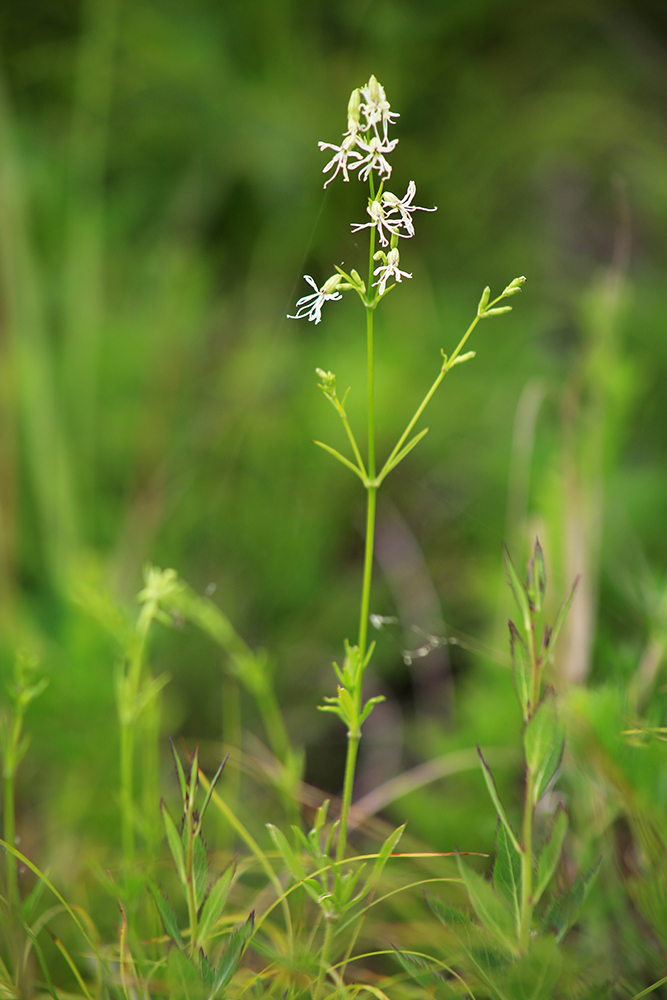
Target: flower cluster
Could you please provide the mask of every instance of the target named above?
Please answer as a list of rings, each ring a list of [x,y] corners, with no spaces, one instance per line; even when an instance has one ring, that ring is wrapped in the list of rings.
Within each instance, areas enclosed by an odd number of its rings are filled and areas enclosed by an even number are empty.
[[[398,139],[389,139],[388,128],[399,115],[392,111],[384,89],[373,75],[367,84],[353,91],[348,102],[347,127],[340,145],[318,142],[320,150],[331,150],[335,153],[323,169],[323,174],[332,171],[324,184],[325,188],[340,173],[346,183],[350,178],[350,171],[357,170],[358,179],[371,182],[371,194],[367,208],[370,222],[350,224],[354,234],[364,229],[376,230],[381,247],[391,249],[374,254],[374,260],[381,261],[372,273],[377,279],[372,286],[378,290],[373,300],[366,299],[364,284],[353,271],[351,277],[342,272],[331,276],[320,289],[311,276],[304,276],[315,292],[298,299],[296,314],[287,318],[306,318],[317,325],[321,320],[321,308],[325,301],[335,301],[341,298],[341,291],[352,289],[357,291],[368,308],[386,293],[390,281],[398,282],[413,275],[399,269],[398,238],[411,238],[415,233],[412,216],[415,211],[435,211],[435,208],[422,208],[413,204],[417,187],[411,180],[403,199],[383,188],[391,176],[392,168],[386,157],[397,147]],[[377,194],[371,178],[374,171],[381,182]]]
[[[361,224],[351,224],[353,233],[365,228],[377,228],[378,235],[382,246],[387,246],[389,242],[384,230],[392,237],[413,237],[415,232],[411,216],[413,211],[435,211],[436,207],[428,209],[412,205],[412,201],[416,192],[416,184],[410,180],[407,192],[403,199],[398,199],[396,195],[388,191],[384,191],[375,199],[369,199],[367,210],[372,222]]]
[[[388,140],[388,125],[400,115],[391,111],[383,88],[372,75],[367,85],[353,91],[348,104],[348,127],[339,146],[330,143],[318,142],[319,148],[333,150],[335,154],[323,169],[323,174],[335,167],[333,173],[324,184],[325,189],[341,170],[344,180],[349,181],[348,169],[359,169],[359,179],[366,181],[373,170],[377,170],[381,178],[388,179],[391,174],[391,166],[384,155],[394,151],[399,139]],[[382,136],[377,128],[381,124]]]

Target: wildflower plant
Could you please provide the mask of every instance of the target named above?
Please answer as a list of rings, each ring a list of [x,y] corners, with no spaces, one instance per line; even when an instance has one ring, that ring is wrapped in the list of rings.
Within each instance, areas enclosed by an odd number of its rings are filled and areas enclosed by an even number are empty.
[[[498,304],[521,291],[525,277],[515,278],[496,299],[490,301],[490,288],[485,288],[472,322],[450,357],[442,352],[442,363],[436,378],[382,466],[378,470],[375,443],[374,366],[374,318],[376,308],[396,286],[414,275],[401,267],[400,242],[415,237],[415,212],[436,212],[436,208],[415,205],[416,183],[411,179],[402,198],[387,188],[394,170],[389,158],[398,145],[398,138],[390,138],[390,129],[400,115],[392,110],[384,88],[373,75],[365,85],[352,91],[347,108],[347,129],[338,145],[321,141],[318,148],[334,152],[322,171],[327,174],[325,189],[339,174],[346,183],[355,171],[360,181],[368,183],[367,221],[351,223],[352,232],[369,231],[368,277],[365,282],[355,268],[347,271],[340,267],[319,287],[310,275],[304,276],[315,292],[298,300],[295,316],[319,325],[325,303],[339,301],[347,291],[356,294],[365,312],[367,355],[367,433],[365,461],[345,411],[346,392],[341,400],[337,394],[335,373],[318,368],[319,386],[340,417],[352,450],[352,459],[321,441],[314,442],[357,475],[366,490],[367,504],[365,550],[358,636],[356,645],[347,644],[343,668],[335,667],[339,683],[336,696],[327,698],[321,710],[337,714],[348,728],[348,747],[337,849],[338,862],[345,856],[348,823],[361,726],[380,699],[363,702],[363,677],[374,647],[367,645],[377,492],[386,477],[427,433],[428,428],[412,433],[435,391],[451,368],[475,356],[462,350],[479,320],[508,312],[512,306]]]
[[[336,837],[328,837],[324,855],[335,849],[335,870],[327,880],[328,892],[311,885],[310,897],[320,904],[326,928],[317,996],[321,989],[332,943],[334,920],[345,907],[343,886],[351,880],[340,869],[346,858],[348,828],[358,750],[363,724],[382,697],[364,701],[363,677],[373,653],[373,644],[367,643],[373,559],[377,491],[388,474],[409,454],[429,428],[412,433],[430,400],[450,368],[472,358],[475,353],[462,351],[479,320],[508,312],[512,306],[498,304],[521,290],[525,277],[516,278],[491,302],[489,287],[484,290],[473,321],[450,356],[443,353],[439,373],[384,463],[378,468],[375,443],[374,320],[376,308],[396,286],[414,275],[401,267],[401,242],[415,237],[415,212],[436,212],[436,208],[415,205],[416,183],[411,179],[402,198],[387,187],[394,169],[389,158],[398,145],[398,138],[390,138],[390,129],[400,115],[392,110],[383,87],[373,75],[365,85],[353,91],[348,102],[347,129],[338,145],[320,141],[319,148],[334,152],[322,171],[326,174],[325,189],[339,174],[346,183],[354,172],[360,181],[368,183],[367,221],[350,223],[352,232],[368,231],[369,241],[367,280],[355,269],[345,270],[340,266],[320,287],[309,274],[304,277],[314,291],[298,300],[294,319],[306,318],[316,325],[321,322],[323,305],[340,300],[345,292],[355,293],[364,309],[367,353],[367,430],[365,459],[344,408],[349,390],[340,398],[337,393],[335,374],[318,367],[319,387],[341,418],[352,452],[351,459],[323,442],[314,442],[348,468],[361,480],[367,496],[366,537],[357,644],[346,643],[343,667],[333,664],[338,681],[336,696],[327,697],[320,710],[338,715],[347,729],[348,742],[340,818]],[[297,877],[294,860],[285,838],[273,829],[272,836],[290,871]],[[385,861],[397,843],[402,830],[397,830],[380,851]],[[357,898],[366,891],[360,885],[351,898]],[[323,854],[318,860],[327,870]]]

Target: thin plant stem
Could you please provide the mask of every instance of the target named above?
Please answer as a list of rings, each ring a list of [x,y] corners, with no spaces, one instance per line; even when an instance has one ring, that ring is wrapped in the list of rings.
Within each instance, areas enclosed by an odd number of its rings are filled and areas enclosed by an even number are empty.
[[[358,648],[362,662],[366,654],[368,623],[369,619],[370,597],[372,578],[377,487],[370,485],[367,489],[367,507],[365,552],[360,617]]]
[[[519,940],[522,953],[526,953],[530,943],[530,932],[533,910],[533,792],[533,774],[529,768],[527,772],[522,830],[522,842],[521,865],[522,873],[520,929]]]
[[[361,600],[358,646],[360,663],[365,660],[373,562],[377,485],[375,485],[375,431],[373,326],[374,310],[371,304],[366,304],[367,360],[368,453],[367,506],[364,565]],[[337,861],[343,860],[346,849],[348,824],[352,798],[359,742],[361,734],[359,727],[348,731],[348,738],[344,784],[341,811],[339,836],[337,846]],[[371,228],[369,252],[369,278],[368,283],[369,295],[372,282],[375,245],[375,230]],[[363,676],[359,681],[356,694],[359,712],[361,707]],[[370,182],[371,197],[375,197],[372,176]]]
[[[315,990],[313,996],[313,1000],[319,1000],[324,985],[333,935],[333,921],[326,918],[325,923],[326,927],[324,940],[320,956],[320,970]]]
[[[131,723],[121,722],[120,768],[121,774],[121,838],[124,862],[129,870],[134,860],[133,773],[134,745],[134,731]]]
[[[458,357],[481,317],[477,315],[472,322],[450,358],[445,361],[439,374],[389,456],[377,478],[377,486],[381,483],[393,466],[394,461],[443,379]]]
[[[15,813],[15,791],[16,753],[20,740],[22,720],[18,709],[12,718],[3,771],[3,814],[4,840],[14,846],[16,836]],[[19,896],[16,860],[14,856],[7,851],[6,859],[7,883],[7,894],[10,914],[16,915],[18,910]]]
[[[348,732],[348,737],[344,783],[341,809],[339,835],[337,846],[336,860],[340,862],[345,857],[349,819],[359,743],[361,736],[361,732],[359,728],[354,732]]]

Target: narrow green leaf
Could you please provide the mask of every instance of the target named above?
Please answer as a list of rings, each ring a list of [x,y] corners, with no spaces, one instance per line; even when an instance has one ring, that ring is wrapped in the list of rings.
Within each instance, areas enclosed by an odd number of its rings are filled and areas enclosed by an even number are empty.
[[[528,650],[522,637],[511,619],[509,623],[511,653],[513,664],[513,673],[516,692],[521,707],[524,723],[530,718],[531,662]]]
[[[406,823],[393,831],[385,841],[381,848],[370,875],[366,887],[369,892],[375,885],[379,879],[388,860],[398,844],[405,830]]]
[[[558,722],[555,698],[552,694],[547,694],[528,723],[524,731],[524,747],[527,766],[533,775],[534,805],[540,800],[560,764],[564,748],[564,734]]]
[[[194,835],[193,850],[193,874],[195,901],[196,907],[198,911],[205,897],[208,886],[209,874],[209,869],[207,851],[200,834]]]
[[[204,904],[198,928],[198,938],[200,946],[204,946],[216,923],[220,918],[224,910],[229,892],[236,870],[236,861],[227,866],[225,870],[215,882]]]
[[[180,948],[184,947],[183,940],[174,914],[165,895],[151,878],[147,876],[147,883],[156,904],[165,931],[171,940],[175,942]]]
[[[295,854],[284,835],[279,829],[272,824],[266,824],[272,839],[278,851],[290,873],[293,877],[299,881],[304,881],[308,876],[301,862]]]
[[[202,950],[199,951],[199,971],[204,989],[204,994],[207,998],[210,994],[215,982],[215,972]]]
[[[24,922],[28,925],[34,910],[42,895],[45,888],[45,883],[38,879],[30,892],[23,901],[21,905],[21,915]],[[48,871],[47,875],[51,873]]]
[[[254,911],[252,911],[248,919],[244,925],[231,935],[229,942],[217,968],[213,988],[209,996],[209,1000],[213,1000],[228,985],[236,971],[246,945],[254,930]]]
[[[300,828],[295,825],[292,825],[292,830],[296,838],[303,847],[307,854],[315,860],[319,860],[321,856],[316,844],[310,839],[310,835],[306,836]]]
[[[219,779],[227,762],[229,755],[227,754],[222,761],[212,780],[211,781],[205,796],[203,804],[200,811],[200,823],[203,818],[209,805],[211,797]]]
[[[400,464],[409,453],[429,431],[428,427],[419,432],[407,445],[405,445],[398,453],[382,470],[378,478],[378,482],[382,481],[390,471]]]
[[[362,471],[350,461],[333,448],[317,440],[313,440],[312,442],[333,456],[357,475],[365,484],[365,477]]]
[[[547,662],[553,654],[555,644],[573,600],[581,576],[577,576],[567,599],[561,606],[548,639],[543,660]]]
[[[176,769],[182,801],[185,802],[186,790],[186,781],[184,771],[179,757],[174,746],[172,739],[169,736],[169,741]]]
[[[559,804],[549,836],[540,854],[537,863],[537,877],[533,897],[534,903],[538,902],[548,885],[556,869],[561,854],[562,846],[568,825],[568,816],[563,806]]]
[[[514,847],[503,824],[499,822],[496,835],[496,856],[493,871],[493,885],[497,893],[504,898],[511,908],[516,922],[517,935],[520,927],[521,909],[521,857]]]
[[[553,900],[546,913],[543,921],[545,929],[553,929],[556,933],[556,940],[560,941],[575,922],[582,908],[599,869],[600,861],[598,861],[589,872],[581,876],[562,894]]]
[[[530,631],[532,622],[529,599],[526,590],[515,569],[512,562],[507,549],[503,547],[508,582],[513,594],[518,609],[521,615],[523,625],[526,632]]]
[[[667,983],[667,976],[666,976],[635,995],[631,1000],[638,1000],[654,991],[661,986]]]
[[[500,946],[514,956],[518,955],[519,951],[515,922],[511,911],[502,899],[482,877],[465,865],[457,851],[456,857],[460,876],[467,889],[471,904],[479,920]]]
[[[182,839],[170,814],[163,801],[161,803],[161,810],[168,842],[181,883],[185,886],[187,882],[185,859],[183,844]]]
[[[346,910],[351,900],[357,885],[367,865],[363,864],[355,871],[349,870],[342,875],[338,866],[335,873],[333,900],[336,910],[341,913]],[[365,887],[358,898],[362,898],[366,893]]]
[[[191,756],[187,784],[187,796],[191,807],[193,807],[195,801],[199,778],[199,748],[197,744]]]
[[[48,992],[50,993],[54,1000],[59,1000],[59,998],[52,981],[44,954],[38,940],[30,926],[24,922],[24,929],[31,942],[34,951],[36,955],[43,974]]]
[[[376,696],[376,697],[369,699],[364,706],[359,719],[359,725],[361,726],[366,720],[376,705],[386,701],[385,696]]]
[[[476,746],[482,767],[482,771],[486,785],[500,820],[506,830],[512,844],[517,852],[521,853],[521,848],[518,840],[510,824],[504,808],[500,800],[492,773],[482,754],[480,747]]]

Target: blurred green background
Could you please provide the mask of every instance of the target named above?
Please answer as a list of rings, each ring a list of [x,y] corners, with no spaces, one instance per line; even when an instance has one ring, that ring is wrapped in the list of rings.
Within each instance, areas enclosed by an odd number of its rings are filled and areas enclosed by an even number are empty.
[[[1,13],[0,159],[0,663],[8,677],[17,647],[36,649],[51,685],[32,711],[33,746],[22,768],[22,823],[45,843],[56,844],[64,829],[97,832],[116,822],[117,730],[113,693],[114,643],[73,598],[91,579],[132,610],[144,561],[175,568],[199,593],[210,593],[249,643],[269,650],[292,739],[307,748],[307,779],[335,793],[341,784],[345,734],[337,721],[314,710],[335,683],[330,665],[357,631],[365,497],[357,480],[310,443],[314,437],[345,448],[340,422],[316,388],[315,367],[335,371],[363,438],[364,316],[352,297],[325,309],[320,326],[288,320],[310,274],[321,284],[338,264],[364,270],[368,243],[348,226],[365,218],[366,191],[357,181],[322,188],[320,141],[339,142],[350,91],[376,74],[396,112],[395,191],[416,180],[418,205],[439,207],[435,215],[416,215],[416,238],[402,246],[401,266],[413,274],[377,312],[378,447],[386,455],[473,316],[484,285],[497,294],[520,273],[529,279],[511,314],[480,324],[473,337],[476,360],[450,373],[422,423],[431,431],[380,492],[374,612],[401,619],[381,632],[368,689],[389,699],[368,722],[358,794],[428,757],[473,744],[519,745],[507,655],[503,540],[520,564],[537,532],[546,552],[554,608],[578,572],[585,574],[556,669],[560,681],[629,676],[649,635],[660,628],[666,575],[667,311],[667,10],[658,0],[385,0],[226,0],[39,0],[5,3]],[[186,625],[154,635],[152,669],[172,676],[165,694],[164,733],[212,742],[222,739],[221,653]],[[477,772],[402,799],[395,815],[433,843],[488,848],[495,821]],[[421,646],[425,633],[458,640],[406,665],[400,651]],[[243,726],[265,738],[248,703]]]

